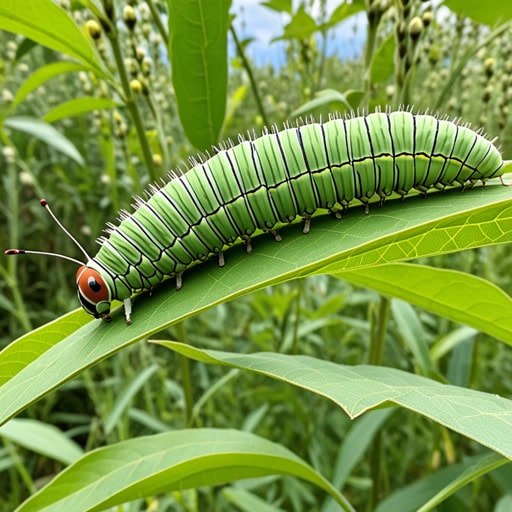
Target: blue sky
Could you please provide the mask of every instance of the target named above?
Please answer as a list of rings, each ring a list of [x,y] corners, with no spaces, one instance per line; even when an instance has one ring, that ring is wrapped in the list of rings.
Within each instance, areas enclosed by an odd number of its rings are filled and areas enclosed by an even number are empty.
[[[283,28],[290,20],[290,16],[279,13],[260,5],[260,0],[233,0],[231,12],[236,15],[235,23],[238,35],[241,39],[251,37],[255,39],[247,49],[249,56],[259,65],[271,63],[277,66],[284,64],[286,58],[284,53],[285,43],[281,42],[270,43],[272,39],[282,34]],[[356,58],[360,56],[365,35],[366,15],[362,12],[345,22],[341,23],[333,30],[328,43],[328,54],[336,53],[345,58]],[[327,7],[329,14],[339,5],[340,0],[327,0]],[[357,34],[353,31],[354,25],[358,27]],[[295,8],[299,2],[294,0]]]

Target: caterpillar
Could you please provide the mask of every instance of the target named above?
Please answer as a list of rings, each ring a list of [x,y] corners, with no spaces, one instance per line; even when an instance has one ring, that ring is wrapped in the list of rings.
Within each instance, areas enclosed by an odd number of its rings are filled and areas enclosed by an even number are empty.
[[[261,136],[239,137],[238,144],[229,143],[218,148],[213,156],[191,160],[191,167],[186,173],[170,172],[169,181],[150,185],[146,199],[135,197],[134,212],[121,211],[116,225],[108,223],[97,254],[92,259],[56,218],[45,200],[41,201],[55,220],[80,248],[87,259],[86,263],[59,254],[10,249],[5,254],[39,253],[62,257],[80,264],[76,278],[79,299],[84,309],[95,317],[110,321],[111,302],[115,299],[123,301],[127,325],[131,323],[131,296],[136,291],[150,290],[167,277],[175,277],[177,290],[182,286],[182,275],[185,270],[218,254],[220,266],[224,264],[224,251],[241,239],[251,251],[251,237],[266,231],[281,239],[276,229],[283,224],[304,219],[303,233],[309,232],[312,215],[318,211],[331,213],[339,217],[356,199],[366,206],[375,195],[382,203],[392,192],[404,197],[412,188],[424,193],[433,187],[441,189],[454,185],[465,187],[503,174],[503,161],[498,149],[478,131],[474,131],[468,126],[427,114],[413,114],[408,109],[343,118],[331,115],[326,122],[313,122],[263,132]]]

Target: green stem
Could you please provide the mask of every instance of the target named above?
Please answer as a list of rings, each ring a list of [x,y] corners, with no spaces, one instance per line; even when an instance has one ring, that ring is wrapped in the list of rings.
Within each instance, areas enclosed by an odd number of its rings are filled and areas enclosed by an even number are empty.
[[[182,378],[182,384],[184,392],[185,406],[185,422],[188,427],[190,425],[193,415],[193,399],[191,378],[190,371],[190,360],[184,356],[179,355]],[[187,335],[183,321],[175,325],[177,340],[183,343],[187,344]]]
[[[117,29],[115,29],[115,15],[112,8],[112,29],[106,33],[110,41],[122,88],[126,107],[129,112],[135,127],[141,147],[145,164],[151,181],[157,181],[158,177],[155,170],[152,154],[146,134],[140,112],[129,82],[128,75],[120,47],[119,42]]]
[[[163,159],[162,166],[165,169],[169,167],[170,161],[170,157],[168,148],[166,143],[166,139],[163,122],[162,121],[161,109],[156,108],[156,107],[150,92],[148,91],[146,98],[147,103],[154,117],[157,128],[157,134],[160,147],[162,154]]]
[[[512,21],[509,21],[499,26],[498,28],[491,32],[477,45],[476,45],[465,53],[458,64],[452,72],[449,78],[445,82],[445,84],[439,95],[437,100],[434,104],[434,109],[440,108],[446,101],[448,97],[452,92],[453,86],[458,76],[462,71],[472,56],[476,54],[480,49],[486,47],[495,39],[508,30],[509,30],[512,25]]]
[[[11,461],[13,461],[15,467],[17,471],[29,492],[31,495],[36,491],[35,487],[29,472],[26,468],[21,461],[21,457],[17,455],[15,445],[11,441],[4,437],[4,445],[6,450],[9,454]]]
[[[372,485],[370,496],[366,508],[368,512],[375,510],[375,506],[379,501],[380,486],[381,460],[382,443],[381,442],[381,430],[376,435],[371,449],[370,462],[370,470]]]
[[[232,24],[230,26],[230,31],[233,37],[237,50],[237,52],[241,59],[243,63],[245,69],[248,75],[252,90],[254,95],[258,110],[263,120],[264,126],[269,126],[269,122],[265,112],[252,70],[251,66],[245,54],[243,47],[240,42],[237,35],[235,30]]]
[[[160,14],[153,0],[145,0],[149,8],[156,26],[159,33],[165,46],[168,47],[169,43],[169,36],[166,29],[164,25]]]
[[[18,185],[16,166],[14,162],[7,163],[6,189],[14,192],[6,195],[6,217],[8,218],[9,230],[9,245],[14,248],[19,247],[20,243],[19,225],[20,213],[19,196],[17,192],[20,188]],[[11,290],[14,303],[14,309],[15,313],[10,318],[10,332],[15,332],[14,317],[15,316],[26,332],[30,331],[32,327],[20,290],[17,267],[18,260],[16,257],[12,257],[7,260],[7,268],[0,267],[1,273],[5,275],[5,279]]]
[[[292,354],[298,354],[298,331],[300,322],[300,318],[301,300],[303,293],[303,280],[299,279],[297,282],[297,293],[295,303],[295,315],[293,329]]]
[[[365,93],[365,102],[364,107],[368,107],[371,93],[372,82],[371,79],[371,70],[374,54],[375,46],[377,38],[377,31],[380,20],[380,16],[374,13],[370,13],[371,9],[370,2],[367,2],[368,26],[367,39],[364,56],[364,68],[363,89]]]
[[[379,305],[376,316],[372,322],[372,326],[368,359],[369,359],[369,364],[376,365],[382,365],[383,357],[389,314],[390,304],[390,299],[384,296],[381,296]]]

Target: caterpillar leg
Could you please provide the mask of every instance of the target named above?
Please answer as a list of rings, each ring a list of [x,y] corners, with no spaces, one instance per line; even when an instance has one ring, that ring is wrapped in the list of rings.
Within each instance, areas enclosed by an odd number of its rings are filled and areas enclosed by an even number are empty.
[[[248,237],[243,239],[243,242],[246,248],[246,251],[249,255],[252,251],[251,239]]]
[[[218,254],[218,261],[219,267],[223,267],[225,264],[224,254],[221,250]]]
[[[127,325],[131,325],[132,323],[131,319],[132,307],[131,298],[127,298],[123,300],[123,301],[125,316]]]
[[[182,278],[182,273],[178,273],[177,275],[176,273],[176,291],[179,291],[182,287],[183,283]]]
[[[303,234],[308,234],[310,230],[311,222],[311,218],[310,216],[306,216],[303,218],[304,220]]]
[[[269,229],[269,233],[271,233],[275,240],[276,241],[278,242],[282,240],[282,238],[280,234],[277,231],[273,229]]]

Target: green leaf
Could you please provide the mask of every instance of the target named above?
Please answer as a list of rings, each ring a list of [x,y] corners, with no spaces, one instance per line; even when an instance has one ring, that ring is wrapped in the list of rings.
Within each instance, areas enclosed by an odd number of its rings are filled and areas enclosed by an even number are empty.
[[[202,150],[209,149],[217,142],[224,119],[226,105],[228,68],[227,51],[227,34],[230,22],[229,10],[232,0],[167,0],[169,13],[169,53],[171,62],[172,76],[180,118],[186,134],[193,145]]]
[[[326,89],[317,92],[315,98],[305,103],[291,113],[292,117],[298,117],[310,112],[320,107],[328,106],[332,108],[332,111],[338,111],[342,112],[346,110],[350,111],[354,109],[347,99],[344,94],[334,89]]]
[[[402,299],[451,320],[465,324],[488,334],[512,346],[512,298],[497,286],[484,279],[457,271],[445,269],[440,269],[427,266],[396,263],[360,269],[355,271],[332,273],[336,276],[349,282],[375,290],[385,295]]]
[[[70,61],[64,61],[62,62],[57,62],[46,65],[38,69],[29,76],[19,89],[13,102],[13,108],[15,107],[25,99],[27,95],[49,80],[64,73],[80,71],[88,68],[82,64]]]
[[[433,509],[463,487],[477,478],[484,475],[497,468],[509,462],[495,453],[490,453],[480,458],[473,465],[469,467],[449,483],[434,496],[419,508],[417,512],[427,512]]]
[[[273,353],[242,354],[200,349],[181,343],[169,341],[158,341],[157,343],[194,360],[246,370],[282,381],[312,392],[329,399],[344,410],[351,420],[370,410],[397,405],[422,415],[499,453],[512,460],[512,401],[496,395],[445,384],[393,368],[362,365],[354,366],[342,365],[310,357]]]
[[[92,512],[106,509],[141,497],[198,487],[218,485],[236,480],[271,475],[291,475],[306,480],[330,493],[346,511],[353,510],[343,496],[330,485],[328,481],[306,463],[284,447],[252,434],[234,430],[208,429],[194,429],[170,432],[132,439],[91,452],[62,472],[47,485],[18,508],[16,512],[48,512],[85,510]]]
[[[370,411],[361,417],[356,419],[348,432],[344,437],[334,464],[332,476],[330,480],[336,489],[342,490],[348,479],[366,452],[373,444],[374,439],[377,434],[383,427],[383,425],[397,409],[392,408]],[[332,499],[329,498],[322,508],[322,512],[337,512],[338,508],[336,504]]]
[[[512,188],[496,184],[496,180],[484,187],[462,192],[458,190],[429,194],[427,198],[411,197],[404,201],[387,201],[383,208],[372,207],[367,216],[361,208],[352,208],[340,222],[325,216],[314,217],[311,231],[306,237],[296,225],[281,230],[283,240],[277,244],[270,236],[253,239],[253,252],[248,256],[239,245],[226,252],[226,266],[220,269],[215,261],[205,263],[185,274],[183,287],[178,293],[171,282],[164,283],[149,294],[138,296],[134,302],[133,325],[126,327],[120,310],[114,311],[111,324],[92,321],[41,353],[34,351],[24,356],[22,369],[0,388],[0,423],[17,414],[31,403],[91,366],[128,345],[216,305],[273,284],[313,274],[349,271],[408,259],[512,241]],[[33,338],[35,347],[42,347],[37,330]]]
[[[72,142],[52,126],[38,119],[27,116],[19,116],[17,117],[10,117],[4,120],[4,126],[13,129],[18,130],[33,136],[67,156],[76,162],[80,166],[84,166],[84,161],[78,150]]]
[[[105,421],[104,431],[107,436],[113,431],[120,420],[121,417],[130,404],[134,397],[158,369],[160,367],[156,364],[153,364],[141,371],[134,380],[128,382],[128,385],[119,393],[108,417]]]
[[[86,97],[81,97],[70,100],[63,103],[50,110],[43,118],[44,122],[51,123],[66,118],[77,116],[97,110],[101,110],[113,108],[121,105],[120,103],[108,98]]]
[[[278,12],[285,12],[291,14],[293,13],[292,4],[292,0],[270,0],[268,1],[261,2],[261,5]]]
[[[333,27],[342,21],[355,14],[365,9],[365,0],[354,0],[350,3],[344,2],[340,3],[333,12],[329,18],[328,22],[321,28],[328,29]]]
[[[266,502],[255,494],[245,490],[233,486],[222,489],[222,493],[228,502],[235,505],[240,512],[285,512],[285,510],[272,504]]]
[[[415,310],[409,303],[403,301],[395,300],[391,302],[391,310],[393,319],[397,327],[398,333],[405,346],[409,349],[413,357],[413,362],[418,368],[418,372],[426,376],[433,376],[434,369],[428,349],[428,342],[424,328]]]
[[[512,19],[512,3],[501,0],[490,0],[483,2],[480,0],[445,0],[444,3],[449,9],[463,17],[468,17],[479,23],[493,26]]]
[[[100,76],[105,76],[102,63],[91,40],[86,37],[67,12],[51,0],[1,0],[0,5],[0,29],[22,35],[42,45],[70,56],[76,59]]]
[[[272,41],[286,40],[295,39],[299,40],[308,38],[320,29],[313,18],[306,12],[304,5],[301,6],[293,16],[291,21],[285,26],[283,35],[273,39]]]
[[[71,440],[62,432],[57,428],[52,425],[46,424],[36,420],[26,419],[14,419],[1,427],[0,428],[0,437],[3,437],[27,449],[66,464],[71,464],[80,458],[83,454],[81,447]]]
[[[508,461],[495,454],[491,454],[485,453],[470,457],[462,462],[445,467],[394,492],[381,501],[375,509],[375,512],[417,512],[437,509],[430,507],[426,508],[426,503],[440,502],[439,498],[444,499],[451,495],[464,485],[502,465]]]
[[[0,389],[11,378],[53,346],[61,341],[81,327],[93,319],[82,310],[80,309],[69,313],[30,332],[19,338],[4,348],[0,353]]]
[[[393,76],[394,70],[395,39],[393,33],[385,39],[377,49],[374,54],[371,65],[371,82],[374,84],[385,83]]]

